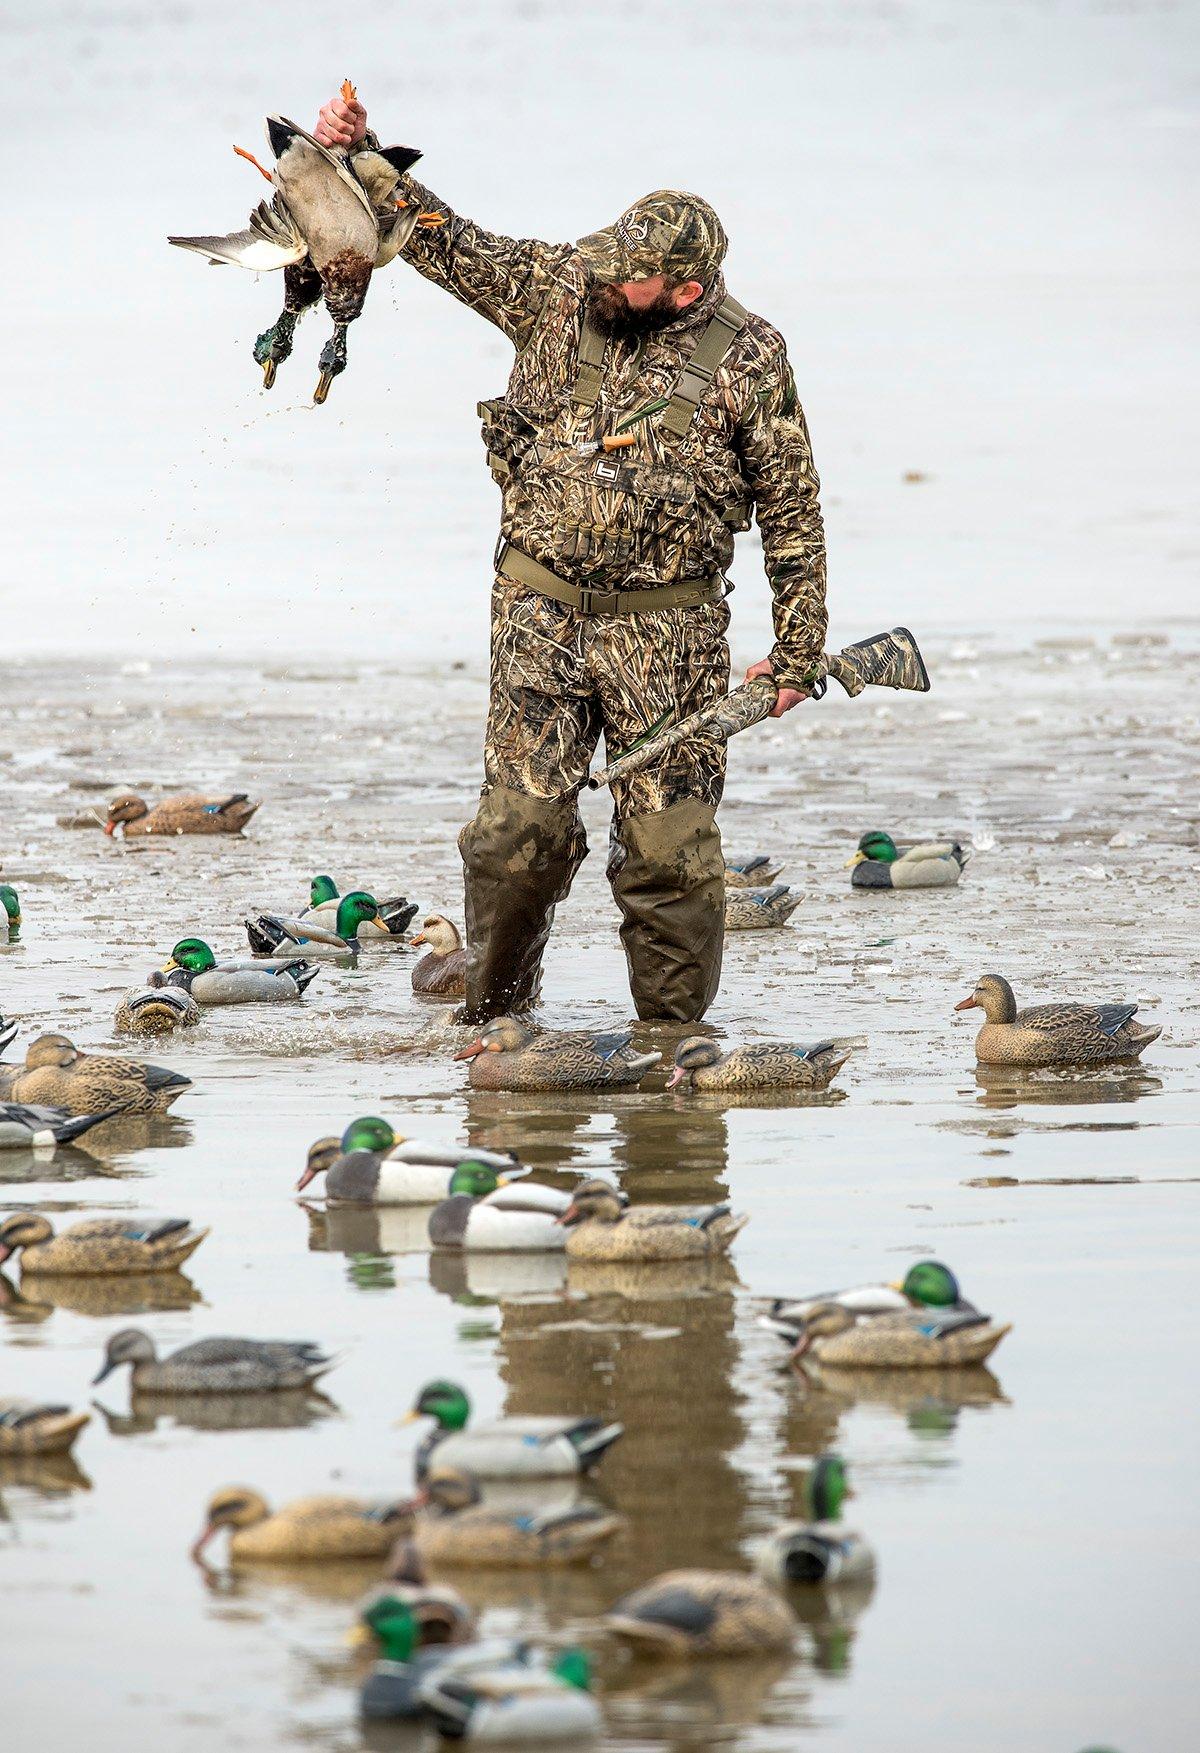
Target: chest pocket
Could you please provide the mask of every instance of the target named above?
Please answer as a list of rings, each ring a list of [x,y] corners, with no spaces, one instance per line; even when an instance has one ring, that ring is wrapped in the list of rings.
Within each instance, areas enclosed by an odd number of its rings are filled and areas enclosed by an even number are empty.
[[[545,539],[555,559],[594,573],[617,572],[651,556],[662,557],[685,540],[695,515],[695,488],[688,474],[651,464],[626,463],[614,455],[601,453],[583,456],[568,451],[527,473],[523,484],[531,496],[540,502]]]

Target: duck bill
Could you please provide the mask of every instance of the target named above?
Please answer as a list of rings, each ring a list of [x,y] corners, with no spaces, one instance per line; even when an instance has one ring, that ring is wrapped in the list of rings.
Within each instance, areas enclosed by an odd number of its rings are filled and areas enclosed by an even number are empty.
[[[318,1172],[316,1168],[307,1165],[301,1176],[296,1184],[295,1191],[298,1193],[303,1191],[316,1177]]]
[[[315,404],[322,405],[327,399],[335,374],[327,369],[323,369],[320,374],[313,398]]]
[[[168,973],[179,968],[181,966],[172,955],[162,966],[160,972]]]
[[[198,1564],[203,1564],[205,1549],[218,1530],[218,1524],[209,1522],[189,1550],[191,1559]]]
[[[843,867],[845,869],[852,868],[867,860],[867,854],[859,849],[850,860],[846,861]]]
[[[268,358],[263,365],[263,390],[268,390],[272,388],[276,378],[277,362],[272,358]]]
[[[576,1204],[574,1202],[554,1219],[557,1225],[568,1227],[581,1219],[582,1214]]]
[[[374,1652],[378,1647],[378,1643],[374,1633],[366,1625],[358,1624],[345,1633],[345,1646],[358,1655],[369,1651]]]
[[[426,934],[423,931],[409,939],[410,943],[414,948],[427,942]]]
[[[666,1089],[673,1089],[683,1084],[688,1074],[684,1068],[678,1066],[673,1068],[666,1085]]]
[[[971,995],[955,1004],[953,1008],[955,1012],[961,1012],[977,1007],[977,1001],[973,995]]]
[[[807,1333],[801,1333],[789,1355],[789,1362],[796,1363],[805,1355],[811,1345],[811,1336]]]
[[[103,830],[106,836],[112,837],[115,833],[116,823],[110,820],[105,822]]]
[[[399,1419],[395,1421],[393,1428],[400,1429],[412,1424],[421,1420],[425,1415],[415,1409],[411,1409]]]
[[[461,1061],[473,1059],[485,1051],[485,1045],[481,1037],[475,1040],[454,1055],[455,1060]]]
[[[12,1257],[13,1249],[8,1245],[0,1242],[0,1265]]]
[[[111,1360],[106,1360],[99,1371],[93,1379],[91,1385],[96,1386],[102,1383],[112,1371],[115,1366]]]

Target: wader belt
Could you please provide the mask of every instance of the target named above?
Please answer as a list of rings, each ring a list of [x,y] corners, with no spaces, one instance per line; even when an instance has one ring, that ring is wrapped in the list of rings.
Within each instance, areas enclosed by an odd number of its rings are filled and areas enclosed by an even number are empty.
[[[628,591],[599,589],[570,583],[502,538],[497,550],[495,568],[497,572],[535,592],[587,615],[628,615],[675,607],[693,607],[722,600],[727,593],[726,581],[719,575],[704,579],[683,581],[665,586],[640,588]]]

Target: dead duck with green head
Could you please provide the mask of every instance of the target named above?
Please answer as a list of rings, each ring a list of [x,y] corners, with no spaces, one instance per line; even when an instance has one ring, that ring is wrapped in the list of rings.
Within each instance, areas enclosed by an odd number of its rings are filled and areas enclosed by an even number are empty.
[[[695,1036],[682,1041],[676,1051],[674,1065],[667,1087],[690,1091],[749,1093],[779,1090],[824,1091],[849,1058],[852,1048],[832,1040],[804,1046],[780,1042],[753,1043],[723,1053],[714,1038]]]
[[[481,1480],[578,1477],[590,1473],[625,1432],[622,1424],[593,1416],[545,1416],[500,1418],[469,1427],[470,1401],[460,1384],[438,1379],[424,1385],[402,1424],[431,1417],[435,1425],[416,1452],[415,1471],[419,1483],[424,1481],[432,1468],[458,1468]]]
[[[285,956],[269,960],[235,959],[218,962],[209,944],[196,936],[178,941],[159,975],[168,986],[181,988],[201,1007],[254,1003],[275,1003],[297,1001],[320,970],[306,958]]]
[[[176,1071],[127,1059],[87,1054],[63,1035],[49,1034],[37,1038],[29,1047],[23,1069],[12,1068],[2,1092],[11,1101],[64,1109],[68,1114],[108,1117],[118,1111],[128,1114],[164,1113],[191,1084],[191,1079]]]
[[[376,901],[377,916],[359,920],[356,934],[359,941],[366,943],[390,940],[394,942],[403,941],[404,935],[419,909],[417,902],[410,902],[403,894]],[[332,876],[322,874],[311,879],[309,904],[300,915],[301,922],[311,919],[323,924],[335,926],[342,897]],[[364,889],[352,889],[351,893],[366,893]]]
[[[958,841],[930,842],[899,848],[890,835],[882,831],[868,831],[862,835],[855,854],[845,868],[852,868],[851,886],[861,889],[891,889],[900,890],[946,888],[957,885],[968,858]]]
[[[454,1055],[457,1060],[470,1060],[470,1082],[473,1088],[518,1092],[541,1092],[634,1087],[663,1056],[657,1051],[640,1053],[632,1047],[632,1029],[596,1034],[557,1032],[538,1033],[517,1018],[506,1016],[489,1021],[475,1040]]]
[[[331,923],[321,916],[309,914],[299,919],[266,913],[249,913],[244,921],[250,947],[255,956],[273,957],[295,953],[309,960],[339,961],[347,957],[357,959],[360,929],[379,920],[379,905],[366,891],[353,891],[339,899]]]
[[[318,1139],[309,1149],[305,1168],[295,1190],[304,1191],[318,1175],[324,1175],[324,1196],[332,1203],[424,1206],[437,1204],[451,1194],[455,1172],[468,1163],[490,1171],[498,1181],[527,1173],[512,1153],[460,1145],[444,1145],[402,1138],[385,1119],[377,1116],[362,1116],[350,1123],[341,1136]]]
[[[992,974],[980,977],[972,993],[955,1005],[955,1011],[982,1008],[985,1020],[975,1039],[976,1058],[980,1064],[1040,1066],[1101,1064],[1136,1060],[1162,1033],[1161,1025],[1142,1025],[1133,1021],[1139,1007],[1136,1003],[1107,1003],[1095,1004],[1059,1002],[1017,1010],[1013,989],[1005,978]]]
[[[836,1454],[818,1457],[805,1482],[807,1520],[782,1523],[756,1545],[753,1555],[754,1568],[767,1580],[777,1584],[832,1585],[866,1580],[875,1574],[876,1556],[861,1535],[846,1527],[839,1518],[847,1489],[845,1464]]]

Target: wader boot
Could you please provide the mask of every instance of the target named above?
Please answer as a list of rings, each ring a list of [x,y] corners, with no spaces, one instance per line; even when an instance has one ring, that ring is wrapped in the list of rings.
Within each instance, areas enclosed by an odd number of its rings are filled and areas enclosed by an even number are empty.
[[[558,902],[565,898],[588,847],[574,799],[543,799],[497,784],[482,796],[475,818],[460,833],[459,846],[464,865],[465,915],[468,958],[465,986],[466,1002],[458,1020],[476,1024],[530,1006],[538,995],[542,959]]]
[[[639,1019],[699,1022],[717,993],[721,970],[724,929],[724,865],[714,806],[687,798],[658,813],[629,817],[616,824],[614,846],[607,873],[623,918],[621,937],[627,960],[630,988]]]

